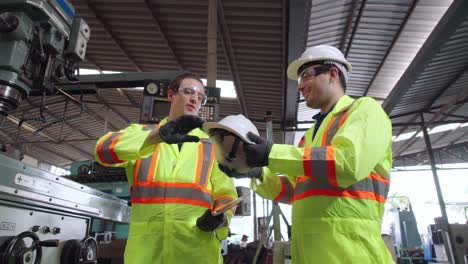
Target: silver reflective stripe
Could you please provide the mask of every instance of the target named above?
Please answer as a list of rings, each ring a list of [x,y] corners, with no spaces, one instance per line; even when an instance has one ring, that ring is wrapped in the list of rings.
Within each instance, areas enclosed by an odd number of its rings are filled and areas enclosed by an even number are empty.
[[[319,190],[342,191],[362,191],[371,192],[375,194],[384,197],[386,200],[388,193],[389,189],[389,185],[373,179],[368,177],[346,188],[335,187],[331,185],[326,182],[313,180],[307,178],[307,180],[299,183],[296,186],[296,195],[299,195],[305,192],[313,190]]]
[[[114,160],[111,153],[110,148],[112,144],[112,141],[117,137],[123,134],[123,133],[114,132],[109,138],[108,138],[104,141],[101,147],[101,152],[104,159],[103,162],[110,164],[116,163],[119,161]]]
[[[139,168],[137,180],[140,182],[143,182],[147,181],[148,177],[148,173],[150,173],[150,168],[152,160],[154,156],[154,152],[152,155],[146,158],[140,160],[140,166]]]
[[[330,126],[328,131],[327,132],[326,145],[331,145],[332,140],[333,138],[336,134],[339,128],[340,128],[339,125],[341,121],[346,115],[349,110],[353,105],[355,101],[353,101],[350,105],[345,108],[340,112],[338,117],[334,120],[333,124]]]
[[[331,145],[331,142],[332,140],[339,128],[339,124],[341,121],[345,116],[347,112],[347,108],[346,110],[338,114],[340,115],[335,119],[333,123],[329,128],[327,135],[326,141],[326,145]]]
[[[292,198],[294,197],[294,189],[292,185],[286,177],[282,176],[279,177],[282,187],[282,193],[284,189],[284,194],[279,199],[275,199],[276,202],[279,202],[289,204],[292,202]]]
[[[178,187],[156,186],[140,186],[138,185],[133,187],[132,198],[179,198],[195,200],[212,204],[212,199],[211,194],[203,192],[199,189],[195,189],[191,187]]]
[[[312,177],[313,177],[319,181],[328,181],[328,171],[327,166],[326,153],[327,147],[314,147],[310,148],[310,156],[311,162],[310,160],[311,173]],[[328,162],[334,162],[334,160],[330,161]]]
[[[199,185],[200,184],[201,186],[205,186],[206,183],[209,175],[208,174],[210,167],[212,159],[211,160],[212,152],[212,143],[206,139],[202,139],[201,141],[203,145],[203,159]]]

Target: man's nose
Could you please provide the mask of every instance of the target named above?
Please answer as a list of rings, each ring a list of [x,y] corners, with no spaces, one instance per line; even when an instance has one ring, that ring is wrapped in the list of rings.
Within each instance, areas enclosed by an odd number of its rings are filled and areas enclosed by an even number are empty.
[[[296,89],[299,93],[304,87],[303,82],[301,82],[297,85]]]

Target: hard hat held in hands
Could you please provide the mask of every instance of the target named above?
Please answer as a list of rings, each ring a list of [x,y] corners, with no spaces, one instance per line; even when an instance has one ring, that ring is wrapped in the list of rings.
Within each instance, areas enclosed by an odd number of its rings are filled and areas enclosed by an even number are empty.
[[[259,132],[252,122],[244,116],[240,114],[228,116],[217,122],[207,122],[203,124],[203,130],[209,135],[215,146],[215,157],[220,164],[231,169],[233,169],[240,173],[246,173],[252,169],[252,168],[247,165],[244,150],[244,144],[255,144],[246,136],[249,131],[259,136]]]

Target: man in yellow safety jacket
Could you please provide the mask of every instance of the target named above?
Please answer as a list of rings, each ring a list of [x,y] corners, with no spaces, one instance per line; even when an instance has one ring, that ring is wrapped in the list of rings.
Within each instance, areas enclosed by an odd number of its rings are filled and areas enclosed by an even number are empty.
[[[299,81],[297,89],[302,93],[308,107],[321,110],[315,117],[316,122],[304,135],[302,146],[296,147],[290,145],[274,144],[250,133],[249,138],[256,143],[244,147],[248,165],[257,168],[246,175],[221,167],[231,177],[252,177],[251,188],[263,197],[279,202],[292,204],[292,262],[301,264],[310,263],[347,263],[371,264],[394,263],[381,237],[381,223],[390,182],[392,133],[390,120],[379,104],[373,99],[365,97],[355,100],[344,94],[348,75],[352,67],[340,51],[332,46],[322,45],[309,48],[296,60],[288,66],[288,78]],[[257,169],[264,166],[263,170]]]
[[[218,167],[214,155],[214,148],[208,137],[200,128],[204,121],[198,116],[198,112],[207,99],[204,87],[198,76],[191,74],[184,74],[175,78],[168,87],[168,98],[171,103],[170,114],[157,125],[147,125],[133,124],[118,132],[109,132],[97,141],[95,156],[97,161],[106,166],[125,167],[131,190],[132,211],[129,235],[125,252],[125,263],[145,264],[164,263],[222,263],[220,240],[225,239],[228,233],[228,223],[233,215],[233,210],[216,216],[211,215],[211,211],[237,198],[237,194],[232,179],[226,176]]]

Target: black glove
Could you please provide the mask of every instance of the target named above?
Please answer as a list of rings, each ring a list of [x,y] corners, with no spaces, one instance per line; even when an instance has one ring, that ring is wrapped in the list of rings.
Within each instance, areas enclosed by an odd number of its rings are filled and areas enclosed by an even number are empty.
[[[253,167],[262,167],[268,165],[268,159],[273,143],[273,142],[266,140],[259,136],[258,136],[251,132],[248,132],[247,137],[252,141],[257,144],[244,144],[244,150],[246,157],[246,162],[248,166]]]
[[[213,231],[224,225],[227,219],[225,213],[215,216],[213,216],[210,209],[207,209],[204,214],[197,219],[196,223],[197,227],[203,231],[208,232]]]
[[[246,173],[240,173],[235,170],[236,169],[231,169],[227,167],[220,164],[218,164],[219,169],[224,172],[227,176],[234,178],[240,179],[241,178],[258,178],[260,179],[263,173],[263,171],[261,167],[256,167]]]
[[[168,122],[164,125],[159,128],[159,135],[163,141],[169,144],[188,142],[198,142],[199,138],[195,136],[186,135],[195,128],[201,128],[205,120],[197,116],[189,115],[184,115]]]

